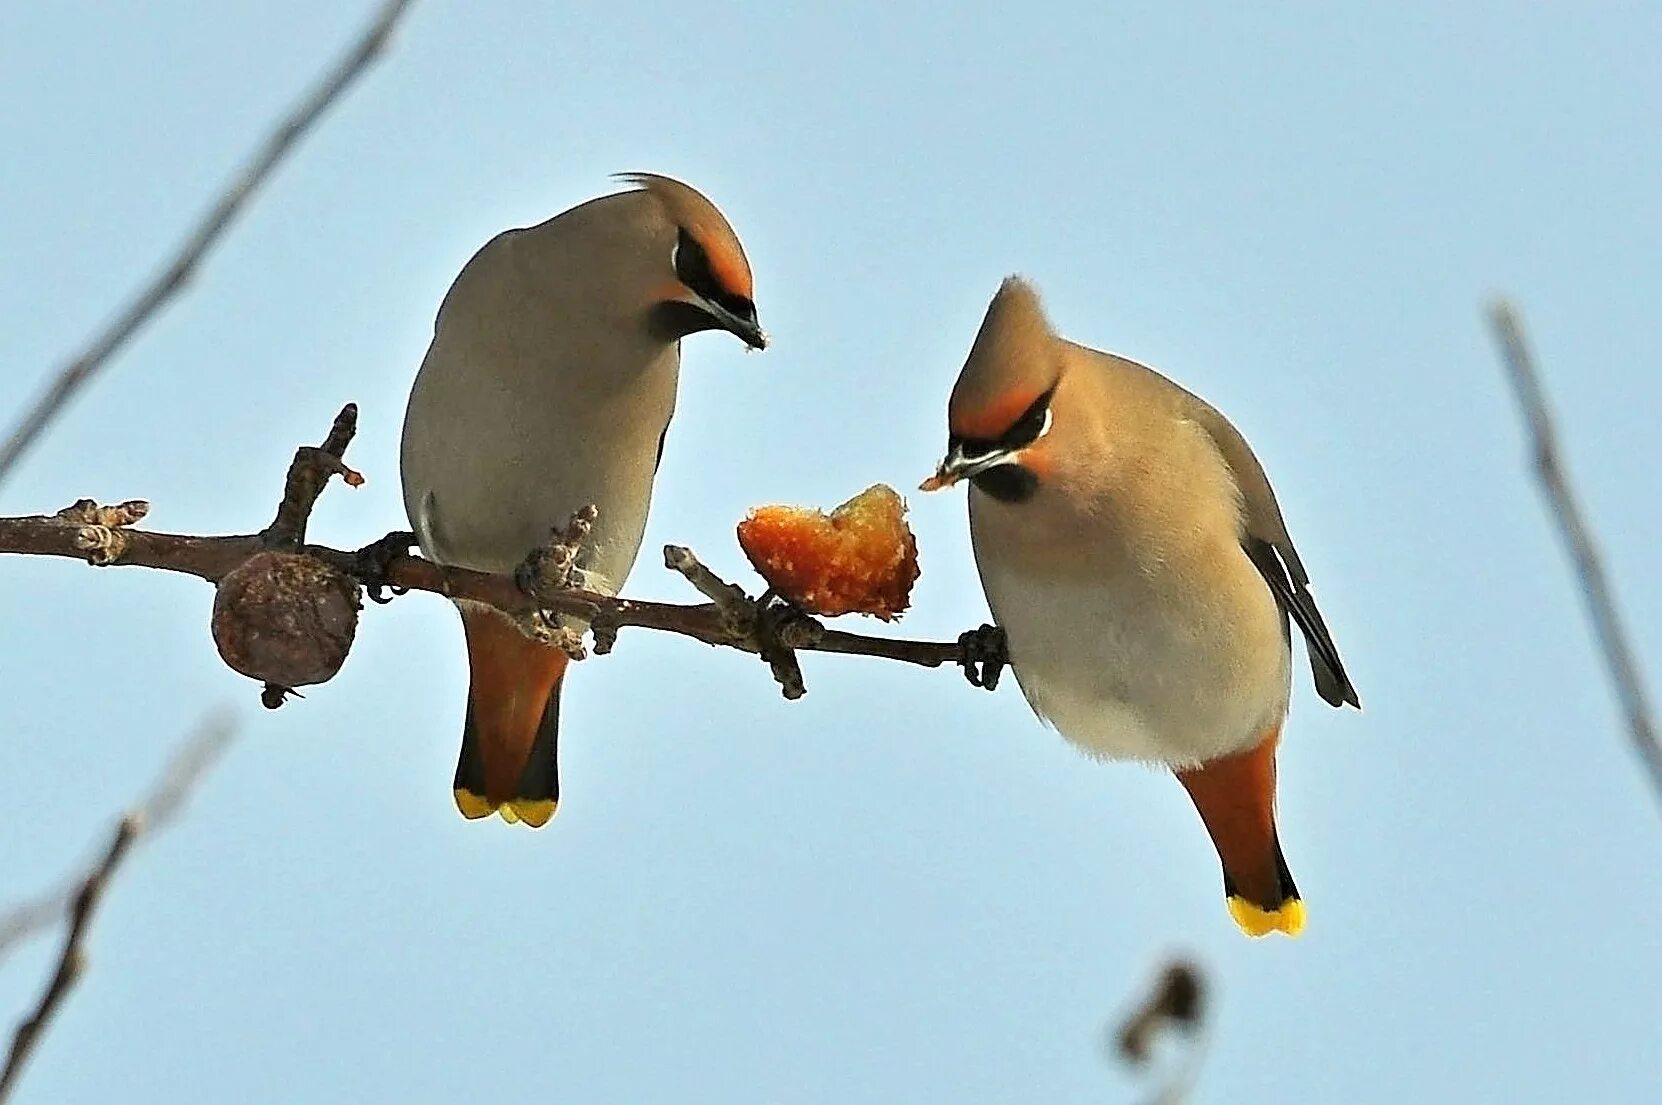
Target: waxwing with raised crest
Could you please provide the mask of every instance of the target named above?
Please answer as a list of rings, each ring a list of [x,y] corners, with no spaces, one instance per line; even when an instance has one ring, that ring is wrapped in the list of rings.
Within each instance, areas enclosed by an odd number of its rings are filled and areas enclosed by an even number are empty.
[[[950,398],[948,450],[925,491],[968,480],[971,537],[979,573],[995,621],[1005,633],[1012,669],[1034,712],[1095,758],[1140,760],[1173,770],[1193,801],[1220,857],[1227,904],[1235,923],[1250,936],[1301,931],[1306,913],[1279,843],[1276,822],[1276,753],[1289,703],[1292,665],[1289,619],[1302,632],[1319,696],[1330,704],[1359,706],[1265,473],[1244,439],[1217,410],[1150,368],[1057,337],[1032,286],[1011,276],[994,297]]]

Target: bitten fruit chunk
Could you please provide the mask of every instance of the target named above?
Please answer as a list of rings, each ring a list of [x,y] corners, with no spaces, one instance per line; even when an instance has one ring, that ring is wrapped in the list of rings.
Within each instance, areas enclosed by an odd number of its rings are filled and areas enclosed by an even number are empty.
[[[829,616],[858,612],[891,621],[908,608],[912,585],[919,576],[916,541],[904,518],[906,506],[900,495],[887,485],[877,484],[839,506],[828,515],[819,510],[776,505],[754,508],[737,528],[738,542],[757,571],[777,593],[807,612]]]

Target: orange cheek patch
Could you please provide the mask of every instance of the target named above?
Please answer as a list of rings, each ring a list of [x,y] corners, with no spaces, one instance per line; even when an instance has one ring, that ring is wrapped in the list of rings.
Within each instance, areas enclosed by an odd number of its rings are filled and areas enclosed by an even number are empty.
[[[1050,454],[1041,441],[1016,454],[1018,462],[1036,477],[1042,480],[1048,479],[1055,472]]]
[[[1038,390],[1007,394],[981,409],[953,411],[949,420],[949,428],[952,433],[969,439],[989,441],[996,440],[1009,430],[1041,394]]]

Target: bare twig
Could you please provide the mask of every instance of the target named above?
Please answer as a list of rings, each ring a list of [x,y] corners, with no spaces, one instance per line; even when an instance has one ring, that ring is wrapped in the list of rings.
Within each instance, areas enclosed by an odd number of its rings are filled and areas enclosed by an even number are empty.
[[[783,642],[780,630],[793,615],[798,622],[817,623],[782,603],[774,604],[771,591],[758,600],[751,599],[743,589],[724,580],[700,562],[689,548],[671,545],[664,548],[664,566],[678,572],[713,602],[734,645],[759,654],[767,663],[785,699],[794,700],[806,694],[804,678],[793,647]],[[813,648],[815,634],[798,629],[793,638],[803,647]]]
[[[364,477],[344,464],[343,455],[356,433],[358,409],[355,404],[347,404],[338,413],[323,443],[316,447],[301,445],[291,463],[285,483],[285,490],[273,521],[261,535],[271,547],[288,551],[297,550],[304,544],[306,529],[312,509],[331,476],[339,475],[350,487],[362,486]]]
[[[318,120],[368,68],[381,52],[411,0],[387,0],[347,55],[331,68],[267,137],[255,156],[230,184],[163,269],[78,356],[66,365],[0,447],[0,485],[20,458],[80,388],[187,284],[194,270],[268,178]]]
[[[1604,570],[1595,537],[1585,518],[1562,458],[1550,408],[1517,311],[1509,302],[1500,299],[1490,306],[1490,320],[1506,367],[1531,435],[1535,469],[1564,544],[1572,559],[1586,606],[1627,723],[1630,738],[1647,772],[1656,797],[1662,801],[1662,751],[1646,689],[1612,589]]]
[[[0,953],[10,943],[28,935],[33,928],[50,922],[69,908],[69,925],[56,968],[35,1009],[18,1027],[0,1074],[0,1105],[6,1101],[22,1069],[51,1020],[83,973],[86,962],[83,942],[110,880],[140,836],[163,829],[176,817],[190,793],[222,751],[234,732],[228,717],[220,716],[208,719],[174,757],[160,781],[142,805],[122,818],[101,859],[47,910],[40,901],[25,907],[21,923],[15,914],[0,922]]]

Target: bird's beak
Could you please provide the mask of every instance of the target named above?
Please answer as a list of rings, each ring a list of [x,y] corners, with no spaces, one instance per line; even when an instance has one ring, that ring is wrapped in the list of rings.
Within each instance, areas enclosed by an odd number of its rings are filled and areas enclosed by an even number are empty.
[[[735,335],[753,350],[764,350],[768,343],[768,338],[753,315],[749,318],[736,314],[719,304],[699,297],[698,305],[708,313],[719,327]]]
[[[920,484],[920,491],[931,492],[947,488],[964,479],[972,479],[984,471],[1013,460],[1015,454],[1010,451],[997,450],[971,458],[964,454],[961,445],[954,444],[938,466],[935,473]]]

